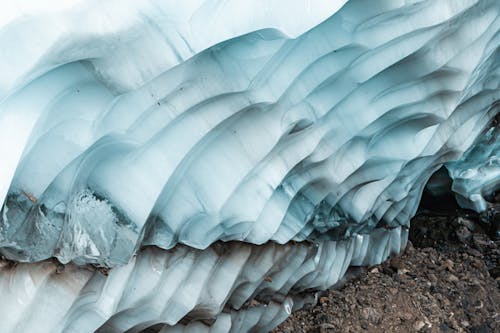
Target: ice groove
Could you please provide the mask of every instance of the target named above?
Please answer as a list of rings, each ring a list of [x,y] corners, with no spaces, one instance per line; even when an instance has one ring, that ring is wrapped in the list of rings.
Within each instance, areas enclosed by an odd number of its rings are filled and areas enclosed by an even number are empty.
[[[270,243],[259,246],[239,242],[216,243],[205,250],[197,250],[181,245],[167,251],[156,248],[145,248],[127,265],[111,269],[106,275],[97,270],[71,264],[64,266],[51,261],[27,264],[14,264],[3,260],[0,275],[1,306],[8,315],[0,323],[0,330],[5,333],[22,331],[31,332],[138,332],[152,325],[164,324],[176,327],[163,330],[183,329],[202,325],[201,320],[208,322],[221,319],[228,313],[232,316],[228,332],[240,332],[256,325],[255,332],[265,332],[286,318],[294,306],[294,299],[304,297],[301,292],[312,289],[321,290],[331,287],[341,280],[349,266],[372,265],[380,263],[392,254],[399,253],[406,243],[407,231],[401,227],[393,229],[376,229],[369,235],[355,235],[346,241],[323,241],[316,243],[300,243],[281,245]],[[255,304],[267,304],[265,312]],[[49,321],[42,319],[51,316]]]
[[[280,17],[268,24],[267,14],[258,13],[253,31],[245,20],[227,27],[229,32],[215,29],[206,41],[185,30],[208,18],[197,9],[204,4],[180,6],[176,22],[170,3],[138,2],[124,13],[138,18],[135,27],[126,19],[109,22],[109,26],[82,34],[60,49],[53,47],[53,37],[65,34],[56,30],[46,40],[47,59],[37,58],[38,74],[33,77],[34,64],[24,58],[9,74],[17,73],[18,81],[0,85],[7,89],[0,107],[0,124],[17,111],[29,120],[14,148],[8,148],[11,175],[2,184],[12,182],[1,213],[0,252],[11,260],[33,262],[56,256],[61,262],[90,263],[112,267],[126,264],[142,246],[154,245],[168,250],[181,243],[201,250],[220,240],[258,244],[323,239],[340,240],[384,226],[406,226],[416,209],[424,183],[441,164],[461,156],[497,112],[492,106],[500,99],[497,53],[500,9],[494,0],[472,1],[415,1],[410,4],[380,0],[361,13],[366,1],[352,0],[323,22],[310,19],[298,28]],[[219,15],[234,6],[233,2],[205,5]],[[156,64],[151,42],[170,55]],[[87,15],[103,15],[110,7],[97,9],[82,3]],[[116,50],[110,52],[101,39],[109,38]],[[116,57],[123,55],[126,59],[106,69]],[[79,49],[93,42],[94,52]],[[144,57],[144,64],[137,64],[136,56]],[[45,60],[59,66],[48,69]],[[128,68],[131,76],[118,74]],[[120,44],[115,36],[124,36]],[[131,38],[145,35],[145,40]],[[34,243],[23,238],[26,233]],[[67,48],[75,51],[68,57]],[[401,29],[392,28],[396,21]]]

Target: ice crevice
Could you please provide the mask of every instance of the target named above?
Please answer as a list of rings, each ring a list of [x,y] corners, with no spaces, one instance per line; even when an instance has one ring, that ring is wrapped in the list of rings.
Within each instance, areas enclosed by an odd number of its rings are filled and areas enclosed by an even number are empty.
[[[433,173],[446,164],[460,205],[483,212],[500,182],[498,123],[500,92],[500,6],[497,0],[432,0],[246,1],[69,0],[44,6],[28,0],[11,7],[12,0],[0,5],[0,230],[0,332],[102,333],[117,332],[267,332],[312,298],[310,291],[330,288],[343,279],[349,267],[376,265],[405,247],[410,220],[417,210],[424,187]]]

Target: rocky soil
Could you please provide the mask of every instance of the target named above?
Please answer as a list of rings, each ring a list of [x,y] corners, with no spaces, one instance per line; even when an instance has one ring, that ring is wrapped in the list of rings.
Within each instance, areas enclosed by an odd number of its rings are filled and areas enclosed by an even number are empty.
[[[475,213],[459,210],[437,214],[428,212],[422,213],[413,219],[410,234],[410,242],[405,252],[381,265],[368,268],[357,280],[352,280],[340,289],[326,292],[320,296],[317,306],[294,313],[288,320],[272,332],[277,333],[375,332],[500,332],[500,244],[497,231],[500,220],[500,212],[498,205],[480,217]]]

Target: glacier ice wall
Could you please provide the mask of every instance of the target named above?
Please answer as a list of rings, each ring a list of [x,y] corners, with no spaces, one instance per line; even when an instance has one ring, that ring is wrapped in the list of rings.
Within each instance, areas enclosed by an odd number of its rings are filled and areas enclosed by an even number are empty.
[[[41,75],[59,66],[76,61],[86,61],[93,71],[115,91],[124,91],[137,88],[156,76],[208,47],[237,36],[263,28],[273,28],[294,37],[313,27],[334,13],[346,0],[320,2],[276,0],[237,1],[189,0],[180,1],[170,0],[161,1],[107,0],[52,0],[42,3],[36,0],[2,0],[0,43],[4,50],[0,67],[0,100]],[[292,19],[300,15],[300,20]],[[287,11],[281,11],[286,6]]]
[[[462,207],[472,209],[478,212],[485,212],[488,207],[487,196],[493,196],[495,192],[500,191],[500,128],[496,120],[491,127],[484,134],[480,136],[473,146],[467,150],[459,160],[447,163],[447,167],[452,181],[452,189],[456,196],[458,202]]]
[[[168,251],[155,248],[146,248],[127,265],[110,270],[107,276],[98,271],[70,264],[65,266],[52,262],[14,264],[3,261],[0,270],[0,309],[2,316],[0,331],[4,333],[15,332],[42,333],[46,332],[83,333],[138,332],[152,325],[165,324],[164,332],[184,331],[189,332],[216,327],[212,332],[245,332],[253,328],[255,332],[266,332],[286,318],[295,306],[300,306],[303,291],[310,289],[324,289],[337,283],[350,266],[381,264],[389,255],[399,253],[406,243],[407,235],[404,228],[395,228],[388,231],[379,229],[369,235],[359,235],[343,241],[326,241],[315,244],[306,242],[282,245],[274,243],[258,246],[238,242],[216,243],[203,251],[184,246],[178,246]],[[202,319],[213,324],[203,324]]]
[[[202,249],[219,240],[236,240],[258,244],[322,238],[342,239],[383,226],[391,228],[407,224],[418,204],[422,188],[430,174],[448,160],[459,157],[497,111],[493,104],[499,99],[498,76],[499,5],[497,1],[458,1],[380,1],[366,9],[365,1],[350,1],[324,22],[293,39],[272,28],[245,34],[209,47],[172,67],[173,61],[153,69],[145,65],[166,52],[160,47],[152,48],[147,31],[158,24],[148,18],[152,13],[132,7],[141,17],[137,30],[109,25],[112,37],[100,30],[54,47],[45,38],[36,44],[49,45],[33,69],[30,62],[1,61],[22,79],[30,81],[6,93],[1,105],[0,124],[17,135],[3,141],[8,162],[16,167],[1,216],[0,245],[3,256],[20,261],[37,261],[56,256],[61,262],[93,263],[110,266],[126,264],[141,244],[171,248],[179,243]],[[134,70],[121,67],[108,76],[92,63],[101,58],[84,52],[111,45],[118,40],[117,54],[129,47],[134,61],[122,60]],[[135,71],[146,74],[132,84],[122,84]],[[147,38],[137,46],[130,38],[142,31]],[[142,57],[133,52],[136,47],[152,56],[143,64]],[[120,20],[127,27],[135,22],[126,12]],[[22,35],[21,48],[37,37]],[[243,21],[235,30],[240,33],[250,26]],[[28,28],[30,20],[13,25]],[[72,13],[83,19],[80,6]],[[43,61],[47,60],[55,67],[48,70]],[[222,28],[213,34],[225,38]]]
[[[0,4],[0,197],[0,254],[5,257],[0,268],[0,332],[139,332],[153,326],[160,332],[267,332],[310,299],[309,290],[326,289],[339,282],[351,266],[375,265],[405,247],[410,219],[418,205],[423,187],[433,172],[449,161],[449,170],[457,170],[455,190],[481,210],[485,184],[497,184],[498,129],[490,130],[483,139],[476,139],[498,113],[500,96],[500,2],[492,0],[211,1],[207,0],[169,1],[145,0],[136,1],[54,0],[45,4],[32,0],[20,2],[7,0]],[[493,177],[469,177],[461,184],[462,170],[480,170],[475,174]]]

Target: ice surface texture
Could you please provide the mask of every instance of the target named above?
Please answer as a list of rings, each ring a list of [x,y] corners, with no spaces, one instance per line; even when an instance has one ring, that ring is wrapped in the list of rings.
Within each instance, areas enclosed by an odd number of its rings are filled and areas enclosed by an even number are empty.
[[[488,206],[487,197],[493,195],[496,191],[500,190],[500,128],[496,121],[459,160],[448,163],[447,166],[450,176],[453,180],[452,189],[456,196],[458,203],[463,207],[472,209],[478,212],[483,212],[487,210]]]
[[[405,247],[407,236],[405,228],[395,228],[390,230],[377,229],[369,235],[358,235],[344,241],[325,241],[315,244],[306,242],[282,245],[271,243],[260,246],[238,242],[217,243],[202,251],[180,245],[169,251],[156,248],[145,249],[127,265],[111,269],[108,276],[88,269],[70,264],[63,268],[52,262],[45,262],[13,265],[3,261],[0,270],[0,309],[2,315],[0,329],[2,333],[26,332],[35,333],[85,333],[138,332],[150,326],[160,324],[169,325],[161,332],[211,332],[215,333],[234,332],[267,332],[287,317],[294,308],[300,307],[304,297],[302,292],[309,289],[324,289],[338,283],[350,265],[373,265],[381,262]]]
[[[124,7],[113,0],[102,6],[92,1],[69,6],[56,13],[34,15],[7,24],[0,34],[3,51],[0,61],[7,75],[1,78],[0,151],[5,159],[0,182],[3,187],[10,185],[1,216],[0,245],[3,256],[19,261],[37,261],[56,256],[61,262],[94,263],[108,266],[125,265],[142,244],[172,249],[178,242],[201,250],[220,239],[262,244],[270,240],[280,243],[310,239],[342,239],[371,232],[372,228],[405,226],[416,210],[423,186],[430,175],[446,161],[461,156],[498,110],[496,103],[500,98],[499,79],[500,6],[497,0],[467,1],[368,1],[351,0],[327,20],[307,32],[303,32],[325,16],[313,15],[303,23],[276,7],[277,18],[254,9],[256,18],[227,14],[241,2],[229,2],[228,7],[209,2],[183,4],[178,11],[150,0]],[[221,13],[223,22],[210,29],[215,13]],[[305,2],[297,1],[292,10],[302,10]],[[295,39],[274,28],[298,35]]]
[[[449,166],[454,173],[456,191],[474,208],[482,210],[484,189],[498,185],[498,129],[487,130],[485,138],[477,139],[498,112],[500,96],[500,3],[496,0],[435,0],[267,1],[53,0],[49,2],[4,0],[0,5],[0,178],[0,254],[19,263],[3,261],[0,270],[0,332],[101,333],[138,332],[152,326],[162,332],[267,332],[312,297],[306,291],[329,288],[341,280],[350,266],[375,265],[405,247],[409,218],[414,214],[427,178],[446,162],[462,158]],[[111,267],[107,274],[83,263]],[[57,264],[51,256],[68,265]]]

